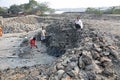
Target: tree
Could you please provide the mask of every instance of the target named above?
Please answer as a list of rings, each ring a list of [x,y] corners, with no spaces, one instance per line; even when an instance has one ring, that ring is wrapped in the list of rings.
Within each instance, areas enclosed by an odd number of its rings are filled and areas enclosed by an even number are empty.
[[[54,13],[54,9],[52,9],[48,7],[48,3],[46,2],[42,3],[37,4],[37,7],[32,11],[34,12],[40,15],[40,14],[44,14],[45,12]]]
[[[19,5],[11,5],[9,9],[5,10],[4,9],[0,7],[0,14],[4,12],[7,13],[9,12],[11,14],[15,14],[15,15],[19,13],[20,12],[30,14],[34,14],[38,13],[38,15],[43,14],[46,12],[48,12],[53,13],[54,11],[55,10],[48,7],[48,3],[47,2],[41,3],[36,2],[38,1],[33,0],[29,0],[29,3],[27,3]]]
[[[29,0],[29,4],[28,2],[29,6],[29,8],[33,9],[37,7],[38,6],[38,2],[34,0]]]
[[[25,4],[24,5],[24,9],[26,12],[30,12],[34,10],[32,9],[34,9],[38,6],[38,2],[34,0],[29,0],[29,3]]]
[[[17,5],[14,5],[10,6],[11,7],[7,10],[13,14],[18,14],[21,10],[21,8]]]
[[[38,5],[37,10],[41,12],[41,14],[45,14],[43,13],[50,10],[50,8],[48,8],[48,3],[44,2],[46,3],[41,3]]]
[[[114,7],[108,8],[108,9],[104,11],[104,13],[109,14],[120,14],[120,7],[118,6],[119,7]]]
[[[21,12],[25,12],[26,11],[25,6],[27,4],[21,4],[22,5],[19,5],[20,10],[21,8]]]
[[[1,15],[4,11],[4,10],[1,6],[0,8],[0,13]]]
[[[51,14],[55,12],[55,10],[50,8],[49,8],[48,12]]]
[[[101,14],[103,13],[102,9],[101,11],[100,8],[96,9],[97,8],[87,8],[85,12],[88,13]]]
[[[47,2],[41,3],[36,2],[38,1],[33,0],[29,0],[29,3],[21,5],[20,6],[24,12],[25,12],[33,14],[35,13],[44,14],[44,12],[49,11],[53,12],[53,10],[52,9],[48,7],[48,3]]]
[[[114,14],[120,14],[120,9],[115,9],[113,13]]]
[[[111,14],[114,12],[115,7],[110,7],[112,8],[108,8],[108,9],[104,11],[104,13]]]

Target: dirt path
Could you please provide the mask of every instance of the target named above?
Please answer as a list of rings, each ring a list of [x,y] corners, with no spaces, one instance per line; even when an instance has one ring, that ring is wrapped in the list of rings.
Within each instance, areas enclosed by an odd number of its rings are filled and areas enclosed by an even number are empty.
[[[37,42],[38,49],[34,48],[33,47],[32,52],[31,54],[27,54],[27,58],[20,58],[16,55],[12,55],[14,54],[18,54],[16,53],[17,51],[15,50],[18,50],[20,42],[22,41],[22,37],[21,39],[20,36],[22,34],[5,34],[7,35],[2,35],[4,36],[0,38],[0,69],[4,69],[11,68],[19,67],[28,66],[32,66],[36,64],[48,64],[54,61],[55,59],[54,57],[50,56],[49,57],[46,53],[46,48],[42,43],[42,46],[40,42]]]

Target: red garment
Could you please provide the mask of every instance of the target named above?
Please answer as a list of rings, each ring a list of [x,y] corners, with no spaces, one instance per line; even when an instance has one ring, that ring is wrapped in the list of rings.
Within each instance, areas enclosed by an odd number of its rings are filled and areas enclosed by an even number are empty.
[[[36,40],[32,39],[30,39],[30,45],[31,49],[32,47],[36,47]]]
[[[0,26],[0,36],[2,36],[2,28]]]

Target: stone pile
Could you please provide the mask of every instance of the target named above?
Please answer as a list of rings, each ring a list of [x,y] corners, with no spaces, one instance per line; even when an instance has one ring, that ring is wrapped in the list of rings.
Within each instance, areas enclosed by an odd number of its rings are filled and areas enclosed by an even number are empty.
[[[50,19],[48,18],[41,17],[33,15],[29,15],[27,16],[16,17],[10,18],[4,18],[2,19],[3,23],[2,25],[3,31],[5,34],[8,33],[18,33],[27,32],[39,29],[40,28],[42,27],[40,26],[46,26],[52,22],[51,17]],[[53,20],[55,20],[54,18]]]
[[[103,33],[98,30],[86,27],[82,30],[75,30],[72,23],[69,23],[69,21],[65,21],[61,22],[59,20],[59,22],[49,26],[48,28],[48,32],[52,35],[49,43],[50,43],[49,47],[48,48],[48,54],[56,57],[61,56],[60,60],[57,61],[55,67],[56,65],[56,72],[51,76],[50,80],[65,80],[69,78],[71,78],[71,80],[108,80],[118,80],[119,75],[119,71],[117,72],[115,68],[114,69],[115,65],[120,65],[119,60],[120,55],[119,54],[119,46],[116,45],[119,43],[119,40],[114,37],[113,36],[113,35],[107,33]],[[57,48],[57,51],[54,49]],[[49,51],[54,50],[51,52]],[[69,26],[72,25],[72,27]],[[117,63],[119,64],[114,64]]]

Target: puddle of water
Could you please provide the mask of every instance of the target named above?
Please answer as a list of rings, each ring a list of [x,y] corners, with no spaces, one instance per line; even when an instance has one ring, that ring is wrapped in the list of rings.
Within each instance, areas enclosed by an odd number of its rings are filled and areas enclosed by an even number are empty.
[[[0,58],[0,65],[1,67],[0,68],[1,70],[9,68],[21,67],[26,66],[32,66],[38,64],[50,64],[56,59],[54,57],[50,56],[49,56],[46,54],[37,54],[36,56],[38,57],[33,56],[35,57],[25,59],[24,57],[23,59],[18,57],[10,58]]]

